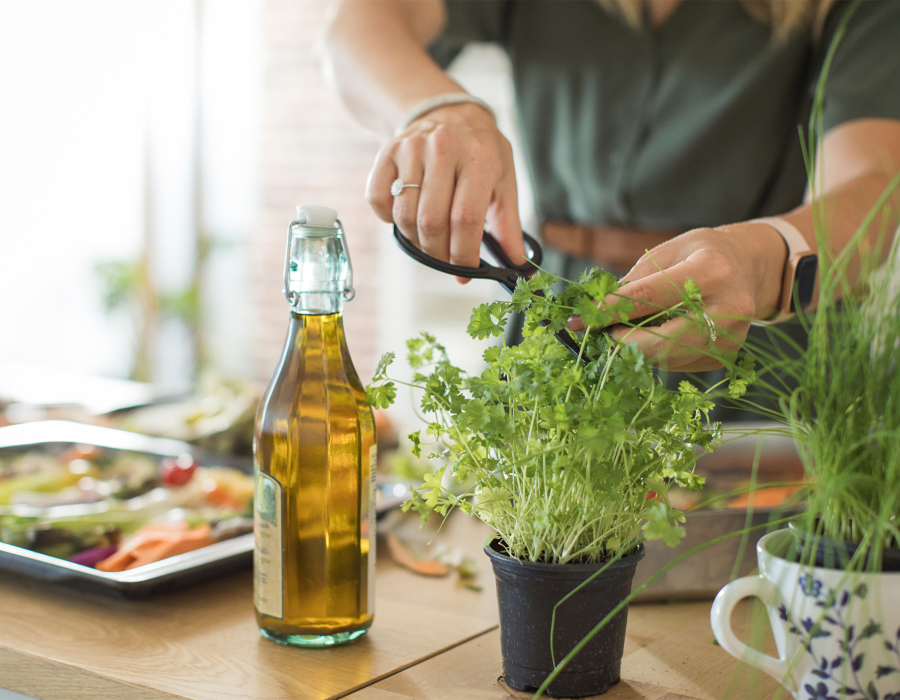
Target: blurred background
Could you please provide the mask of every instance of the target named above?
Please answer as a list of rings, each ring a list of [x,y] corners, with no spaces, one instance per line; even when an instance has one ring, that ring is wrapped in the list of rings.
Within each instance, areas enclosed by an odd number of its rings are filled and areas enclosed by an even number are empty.
[[[429,330],[447,345],[455,362],[478,369],[481,350],[468,344],[464,330],[472,307],[503,293],[495,284],[474,282],[466,286],[412,263],[394,247],[388,227],[376,218],[363,197],[365,181],[381,139],[354,123],[322,80],[314,62],[314,45],[329,6],[321,0],[78,0],[0,2],[0,208],[0,401],[7,403],[7,421],[45,417],[33,405],[67,404],[81,375],[149,383],[143,394],[114,381],[105,382],[109,401],[97,400],[92,412],[149,397],[211,393],[226,385],[236,394],[265,383],[275,367],[288,325],[288,309],[281,292],[285,232],[298,203],[322,204],[337,209],[347,233],[355,271],[356,297],[344,310],[351,355],[364,382],[368,381],[383,351],[402,351],[405,339]],[[511,83],[505,56],[492,46],[474,46],[458,58],[452,70],[466,88],[491,103],[518,152]],[[527,174],[519,173],[521,207],[526,229],[533,218]],[[403,424],[412,412],[402,399],[396,413]]]

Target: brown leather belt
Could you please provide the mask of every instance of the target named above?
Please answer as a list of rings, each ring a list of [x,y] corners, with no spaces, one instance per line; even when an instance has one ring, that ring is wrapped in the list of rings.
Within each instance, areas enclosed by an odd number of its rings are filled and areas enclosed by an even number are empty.
[[[563,223],[546,220],[541,223],[541,236],[545,245],[575,257],[590,260],[610,271],[624,273],[631,269],[644,252],[684,232],[679,230],[659,230],[639,229],[611,226],[589,226],[578,224]]]

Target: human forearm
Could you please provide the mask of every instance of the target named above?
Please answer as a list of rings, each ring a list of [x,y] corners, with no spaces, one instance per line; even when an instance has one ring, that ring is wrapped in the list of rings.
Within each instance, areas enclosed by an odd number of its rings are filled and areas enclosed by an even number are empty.
[[[447,20],[443,0],[341,0],[335,7],[319,50],[323,72],[360,122],[389,137],[375,161],[367,183],[366,197],[381,220],[395,223],[405,238],[429,255],[459,265],[477,267],[485,223],[514,261],[525,258],[511,146],[498,128],[490,108],[479,101],[427,103],[428,98],[466,92],[433,62],[425,49],[441,33]],[[393,183],[398,180],[414,186],[394,193]]]
[[[323,72],[349,109],[360,122],[385,136],[390,136],[411,108],[428,97],[463,90],[438,67],[426,52],[425,47],[439,34],[445,21],[445,10],[441,0],[341,0],[335,7],[320,45],[319,56]]]
[[[884,261],[898,223],[900,197],[896,191],[888,200],[888,207],[877,207],[884,194],[892,188],[891,178],[881,173],[868,173],[837,183],[813,202],[807,202],[793,210],[777,217],[793,226],[820,257],[820,272],[825,259],[832,260],[846,248],[849,259],[842,273],[848,289],[855,287],[864,266],[870,269]],[[752,269],[754,307],[753,317],[760,320],[770,318],[785,306],[783,298],[783,279],[786,272],[787,248],[774,228],[764,223],[749,221],[717,227],[717,229],[734,235],[741,250],[740,256]],[[875,215],[858,245],[850,246],[854,235],[872,210]],[[817,227],[824,232],[825,250],[820,249],[816,233]],[[810,308],[816,308],[818,293],[818,281]]]
[[[850,259],[845,271],[846,281],[851,288],[857,284],[862,266],[878,265],[883,261],[898,223],[897,213],[900,208],[900,194],[896,189],[896,176],[900,169],[900,121],[892,119],[856,119],[830,129],[822,140],[815,187],[808,190],[804,205],[781,217],[796,226],[817,249],[815,227],[824,234],[825,251],[819,251],[820,260],[827,260],[847,249]],[[873,210],[875,215],[858,246],[852,243],[853,236]],[[814,194],[817,201],[812,204]]]
[[[787,305],[783,295],[788,248],[777,229],[759,221],[748,221],[706,229],[694,229],[655,248],[642,258],[622,280],[627,283],[618,292],[636,301],[632,319],[678,303],[682,286],[690,279],[700,288],[710,322],[717,328],[715,345],[721,350],[733,349],[745,338],[751,319],[766,320]],[[898,223],[900,191],[887,192],[900,180],[900,120],[866,120],[844,124],[830,131],[823,140],[815,202],[811,197],[802,206],[776,217],[794,226],[810,245],[826,261],[845,250],[849,260],[845,272],[848,288],[858,283],[865,258],[871,253],[867,268],[883,261]],[[714,368],[719,362],[703,350],[712,340],[712,332],[704,336],[694,321],[676,317],[655,329],[613,329],[612,335],[634,341],[649,358],[672,369],[699,371]],[[876,212],[859,247],[852,238],[874,208]],[[817,249],[813,215],[825,234],[826,251]],[[577,319],[570,327],[580,328]]]
[[[850,259],[843,273],[848,287],[853,288],[858,283],[862,269],[875,267],[884,261],[900,219],[900,192],[897,188],[898,179],[883,172],[869,172],[840,183],[821,194],[814,203],[807,203],[780,217],[796,227],[819,255],[820,261],[826,258],[832,260],[844,250]],[[858,245],[849,248],[855,233],[865,222],[870,213],[875,213]],[[816,234],[816,227],[820,229],[826,250],[821,250]]]
[[[819,171],[816,187],[808,192],[804,204],[777,217],[794,226],[809,244],[809,249],[818,252],[822,266],[845,250],[848,261],[840,270],[848,289],[858,284],[862,268],[870,269],[883,262],[899,220],[900,193],[897,189],[897,173],[900,166],[900,122],[884,119],[868,119],[846,123],[831,130],[825,137],[820,148]],[[775,311],[781,303],[775,291],[780,289],[787,249],[755,222],[746,222],[718,228],[739,234],[748,248],[747,260],[757,268],[756,279],[757,318],[766,318],[766,311]],[[853,241],[856,231],[864,224],[866,228],[861,240]],[[816,229],[820,230],[823,246],[817,240]],[[865,224],[871,212],[871,222]]]

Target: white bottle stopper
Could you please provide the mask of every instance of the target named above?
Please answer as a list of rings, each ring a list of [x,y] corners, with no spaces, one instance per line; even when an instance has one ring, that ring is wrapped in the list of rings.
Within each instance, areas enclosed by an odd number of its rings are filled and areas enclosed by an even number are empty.
[[[315,205],[298,205],[296,208],[296,220],[303,224],[312,227],[320,227],[329,228],[333,227],[337,219],[337,212],[327,207]]]

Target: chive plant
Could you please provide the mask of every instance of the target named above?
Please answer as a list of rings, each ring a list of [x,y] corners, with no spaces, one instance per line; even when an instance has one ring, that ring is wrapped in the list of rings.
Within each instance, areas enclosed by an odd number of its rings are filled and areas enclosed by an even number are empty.
[[[778,408],[768,415],[782,422],[793,436],[805,468],[808,485],[805,529],[817,536],[862,545],[857,561],[880,571],[883,548],[897,548],[900,540],[896,519],[900,509],[900,335],[900,311],[898,293],[898,237],[893,238],[885,264],[876,269],[878,256],[862,254],[862,285],[850,286],[847,270],[854,253],[858,254],[874,215],[900,182],[898,175],[842,253],[834,257],[828,253],[827,234],[817,227],[821,266],[817,313],[802,320],[809,332],[806,348],[794,348],[794,359],[786,359],[758,346],[747,348],[763,366],[777,367],[781,375],[793,380],[794,388],[787,391],[784,384],[770,388],[778,397]],[[780,333],[779,342],[785,347],[792,342]],[[877,238],[885,239],[883,230]]]
[[[804,464],[807,483],[805,529],[815,536],[861,545],[849,566],[880,571],[884,548],[900,547],[897,517],[900,512],[900,372],[897,365],[900,349],[900,261],[898,257],[899,231],[890,230],[887,223],[897,218],[890,204],[900,184],[900,173],[896,173],[840,253],[833,253],[826,199],[817,195],[818,174],[822,169],[821,139],[824,132],[824,101],[828,72],[852,14],[860,2],[856,1],[845,12],[823,61],[807,131],[799,131],[813,205],[813,221],[819,260],[819,290],[816,313],[799,316],[808,333],[807,347],[799,347],[774,327],[779,346],[790,349],[787,355],[751,343],[745,349],[760,365],[776,369],[789,382],[768,385],[768,390],[778,398],[778,409],[771,413],[757,405],[750,405],[784,424],[794,438]],[[849,274],[856,266],[858,274]]]

